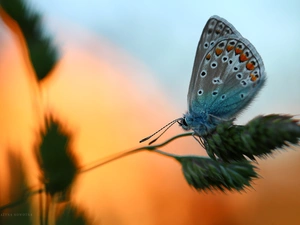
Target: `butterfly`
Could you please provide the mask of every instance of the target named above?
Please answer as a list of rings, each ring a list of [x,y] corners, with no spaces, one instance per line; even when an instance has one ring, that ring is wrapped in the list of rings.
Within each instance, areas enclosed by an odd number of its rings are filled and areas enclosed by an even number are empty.
[[[217,125],[225,121],[232,120],[250,104],[265,84],[266,76],[264,65],[261,57],[253,45],[238,32],[233,25],[224,19],[218,16],[211,16],[207,22],[201,35],[196,52],[187,98],[188,104],[188,111],[182,117],[171,122],[152,135],[142,140],[143,141],[148,139],[166,127],[167,128],[159,137],[171,126],[177,122],[185,130],[193,130],[195,136],[203,137],[214,131]],[[152,143],[158,139],[155,139]]]

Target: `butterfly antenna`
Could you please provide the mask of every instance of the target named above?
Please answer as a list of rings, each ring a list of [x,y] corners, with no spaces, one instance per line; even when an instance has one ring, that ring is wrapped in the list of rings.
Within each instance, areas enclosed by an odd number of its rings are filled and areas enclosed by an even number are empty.
[[[160,135],[149,143],[149,145],[153,143],[159,138],[173,125],[177,122],[181,120],[183,118],[180,118],[176,119],[170,122],[161,128],[160,129],[149,136],[141,140],[140,139],[140,143],[141,143],[149,139],[155,135],[160,132],[164,129],[165,129]]]

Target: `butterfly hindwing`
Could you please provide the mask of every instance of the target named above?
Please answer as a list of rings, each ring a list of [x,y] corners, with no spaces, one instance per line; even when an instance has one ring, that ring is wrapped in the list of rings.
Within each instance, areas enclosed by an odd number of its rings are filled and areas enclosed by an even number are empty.
[[[205,27],[199,43],[196,56],[201,58],[195,59],[195,63],[192,76],[188,97],[189,111],[196,114],[200,111],[222,119],[229,119],[236,115],[251,102],[264,83],[265,79],[265,75],[263,62],[260,56],[252,44],[246,39],[241,36],[232,25],[225,20],[217,17],[210,18]],[[217,31],[219,24],[228,31],[225,35],[217,36]],[[206,44],[210,42],[209,47],[205,49]]]
[[[260,56],[257,52],[254,47],[249,41],[242,37],[238,37],[234,35],[230,35],[228,36],[219,38],[213,46],[211,46],[204,57],[201,62],[197,79],[197,86],[194,86],[194,93],[191,97],[191,102],[190,109],[193,111],[199,110],[200,107],[209,114],[219,118],[226,119],[231,118],[237,114],[250,103],[261,88],[264,83],[265,79],[264,65]]]
[[[239,37],[241,37],[240,33],[234,28],[234,26],[224,19],[217,16],[212,16],[207,22],[205,26],[201,35],[201,37],[197,47],[195,59],[191,78],[190,83],[188,94],[188,104],[190,104],[190,100],[191,100],[190,96],[193,94],[194,86],[197,86],[197,76],[199,72],[200,64],[201,63],[203,58],[208,50],[215,42],[218,38],[223,37],[229,35],[235,35]]]

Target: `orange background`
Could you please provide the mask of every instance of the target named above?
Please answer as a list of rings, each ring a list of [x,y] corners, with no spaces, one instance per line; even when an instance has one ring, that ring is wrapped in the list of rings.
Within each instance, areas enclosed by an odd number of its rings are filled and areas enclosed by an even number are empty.
[[[30,186],[37,185],[39,175],[33,153],[33,147],[36,142],[36,134],[39,126],[37,121],[43,110],[49,110],[55,113],[74,134],[73,146],[82,166],[96,160],[133,147],[143,146],[138,141],[172,120],[181,115],[146,67],[127,53],[103,39],[90,38],[88,45],[102,53],[100,55],[71,40],[62,47],[61,59],[53,72],[41,85],[41,97],[37,94],[38,90],[30,72],[28,63],[18,38],[5,26],[0,38],[0,187],[0,202],[4,205],[9,199],[9,181],[21,178],[8,170],[7,152],[13,152],[20,157]],[[97,224],[151,225],[156,224],[242,225],[253,224],[293,225],[300,224],[300,181],[299,177],[300,167],[300,152],[290,150],[275,154],[274,158],[258,161],[262,178],[255,181],[252,189],[239,193],[198,193],[185,183],[179,163],[154,153],[143,152],[121,159],[79,176],[74,186],[72,200],[87,212],[88,216]],[[190,137],[169,144],[164,150],[180,154],[205,154],[204,150]],[[161,141],[183,131],[174,127],[162,137]],[[33,219],[39,217],[33,213]]]

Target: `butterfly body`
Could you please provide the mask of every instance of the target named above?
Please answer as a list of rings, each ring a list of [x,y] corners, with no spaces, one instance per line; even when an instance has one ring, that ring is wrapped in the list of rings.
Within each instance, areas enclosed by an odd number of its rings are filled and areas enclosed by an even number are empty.
[[[264,85],[266,78],[263,62],[260,56],[252,44],[246,39],[227,21],[217,16],[213,16],[208,21],[204,28],[197,48],[193,70],[188,93],[188,111],[183,117],[179,124],[186,130],[193,130],[195,134],[202,137],[212,132],[219,123],[233,119],[237,115],[248,106]]]

